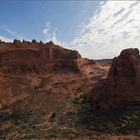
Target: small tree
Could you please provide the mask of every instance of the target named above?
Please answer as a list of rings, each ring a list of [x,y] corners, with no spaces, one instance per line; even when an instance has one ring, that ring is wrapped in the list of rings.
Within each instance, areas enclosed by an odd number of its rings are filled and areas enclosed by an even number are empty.
[[[35,39],[33,39],[31,43],[37,43]]]
[[[0,43],[1,45],[2,41],[0,38]]]

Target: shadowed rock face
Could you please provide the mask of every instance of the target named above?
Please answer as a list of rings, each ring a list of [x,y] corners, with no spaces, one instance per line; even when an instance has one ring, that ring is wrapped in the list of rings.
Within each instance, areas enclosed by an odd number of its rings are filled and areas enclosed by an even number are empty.
[[[125,49],[127,50],[123,50],[119,56],[114,58],[106,80],[104,81],[99,82],[96,88],[93,89],[93,103],[103,108],[113,107],[117,106],[136,105],[140,105],[140,59],[139,50],[137,49]]]
[[[33,42],[25,41],[21,42],[18,40],[14,40],[13,43],[10,43],[0,42],[0,64],[1,68],[0,69],[8,70],[13,71],[15,68],[16,67],[16,71],[18,71],[17,69],[21,69],[21,68],[21,66],[25,68],[22,68],[22,69],[26,69],[30,70],[35,69],[33,70],[40,69],[38,68],[45,64],[46,68],[48,71],[54,69],[50,67],[55,67],[56,70],[58,66],[59,67],[75,67],[74,60],[79,58],[81,57],[79,53],[78,52],[74,50],[70,50],[66,49],[54,44],[53,42],[45,43],[39,42],[41,43],[39,43],[34,40],[31,41]],[[49,64],[48,66],[47,68],[47,64]]]

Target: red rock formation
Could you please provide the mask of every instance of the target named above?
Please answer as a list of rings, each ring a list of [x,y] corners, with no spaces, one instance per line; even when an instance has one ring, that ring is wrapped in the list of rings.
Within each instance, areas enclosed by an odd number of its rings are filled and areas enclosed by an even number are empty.
[[[126,49],[121,52],[120,56],[114,58],[112,64],[111,68],[110,68],[108,76],[106,80],[99,83],[98,83],[97,87],[93,89],[93,103],[103,108],[119,106],[134,105],[140,105],[140,59],[139,50],[137,49]]]
[[[9,43],[1,42],[0,45],[0,64],[1,68],[0,69],[5,69],[9,68],[14,67],[14,69],[22,65],[24,68],[25,66],[25,65],[31,68],[34,67],[38,67],[35,69],[38,69],[42,64],[46,66],[51,64],[56,66],[56,64],[60,66],[73,67],[75,67],[74,60],[81,57],[79,53],[76,51],[65,49],[57,45],[56,46],[53,42],[45,43],[41,42],[39,43],[35,41],[37,40],[32,40],[32,42],[24,41],[22,42],[18,40],[14,40],[13,43]],[[47,69],[51,68],[49,67],[51,66],[47,67],[45,68]]]

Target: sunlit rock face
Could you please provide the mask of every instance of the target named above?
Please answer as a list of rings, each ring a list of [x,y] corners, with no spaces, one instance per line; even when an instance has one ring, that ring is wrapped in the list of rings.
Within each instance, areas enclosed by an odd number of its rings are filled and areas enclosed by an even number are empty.
[[[140,105],[140,59],[139,50],[137,49],[125,49],[127,50],[123,50],[119,56],[114,58],[112,62],[112,65],[110,69],[108,74],[107,79],[98,83],[97,87],[93,89],[93,103],[103,108],[113,107],[120,106],[139,105]]]
[[[1,68],[0,69],[5,70],[11,71],[16,69],[17,72],[20,69],[25,69],[28,71],[33,71],[31,70],[37,71],[42,70],[42,64],[43,66],[45,71],[50,71],[54,69],[57,69],[57,67],[75,67],[74,60],[79,58],[81,57],[79,53],[77,51],[73,50],[66,49],[61,47],[61,46],[56,45],[52,42],[51,41],[47,43],[40,42],[36,42],[36,40],[32,40],[31,42],[23,40],[23,42],[22,42],[18,40],[14,40],[13,43],[6,43],[1,41],[0,44],[0,64]],[[47,68],[47,64],[53,64],[48,66]]]

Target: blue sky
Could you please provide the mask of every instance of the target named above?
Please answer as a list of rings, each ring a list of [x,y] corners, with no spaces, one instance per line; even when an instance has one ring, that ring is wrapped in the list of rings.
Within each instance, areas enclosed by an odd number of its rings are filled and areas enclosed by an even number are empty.
[[[92,15],[95,10],[99,5],[99,1],[76,1],[66,0],[68,1],[60,0],[47,0],[15,0],[11,0],[13,1],[5,0],[7,1],[2,1],[0,5],[0,27],[1,25],[0,33],[6,37],[11,38],[16,38],[18,37],[13,34],[9,33],[5,30],[9,30],[22,37],[26,39],[32,39],[34,38],[38,40],[46,40],[48,36],[43,34],[43,30],[45,27],[46,23],[50,23],[50,32],[56,32],[57,34],[58,39],[64,41],[70,41],[74,39],[78,30],[78,26],[83,22],[87,20]]]
[[[35,39],[39,41],[41,40],[45,42],[51,40],[55,43],[64,47],[77,50],[85,57],[96,59],[111,58],[118,55],[122,49],[129,48],[140,48],[140,38],[139,40],[140,32],[140,21],[139,17],[140,13],[140,1],[123,1],[117,0],[119,1],[83,0],[1,0],[0,7],[0,39],[6,41],[11,41],[16,38],[22,40],[22,39],[29,40]]]

